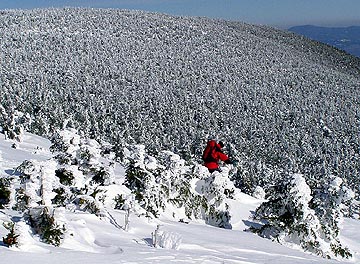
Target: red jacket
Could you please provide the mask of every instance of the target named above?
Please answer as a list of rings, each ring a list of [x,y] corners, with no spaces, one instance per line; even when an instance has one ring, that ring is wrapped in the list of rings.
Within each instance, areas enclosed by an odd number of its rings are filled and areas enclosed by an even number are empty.
[[[222,161],[229,161],[229,160],[228,156],[221,151],[221,146],[218,144],[213,140],[209,141],[206,148],[203,153],[204,165],[205,166],[210,170],[215,170],[219,168],[219,164],[217,163],[221,160]]]

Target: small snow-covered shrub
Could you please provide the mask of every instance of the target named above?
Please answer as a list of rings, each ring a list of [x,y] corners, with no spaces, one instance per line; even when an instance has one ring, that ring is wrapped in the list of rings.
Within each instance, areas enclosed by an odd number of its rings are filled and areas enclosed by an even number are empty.
[[[97,184],[101,185],[102,186],[108,185],[112,183],[111,175],[110,174],[104,167],[100,167],[100,168],[93,169],[91,170],[94,175],[92,178],[91,182]]]
[[[193,191],[190,182],[195,176],[191,174],[179,175],[174,174],[168,179],[170,187],[167,192],[168,193],[168,197],[167,201],[171,203],[179,208],[184,208],[186,217],[189,219],[201,219],[205,213],[208,208],[208,203],[206,198],[202,195]],[[165,181],[163,186],[166,186]]]
[[[55,175],[59,178],[61,184],[65,185],[70,186],[73,184],[74,180],[74,176],[72,172],[67,170],[64,168],[60,168],[55,171]]]
[[[139,201],[143,199],[143,192],[146,188],[145,183],[150,177],[148,173],[147,173],[141,168],[137,166],[135,166],[135,163],[131,162],[128,166],[125,173],[125,177],[126,177],[124,185],[130,189],[131,190],[132,190],[135,195],[135,198]]]
[[[50,146],[50,150],[53,152],[60,152],[64,153],[73,154],[78,148],[78,146],[80,142],[80,137],[77,130],[75,129],[67,128],[69,129],[60,130],[56,131],[51,138],[52,145]]]
[[[179,247],[181,243],[182,239],[181,235],[175,232],[165,231],[166,230],[161,230],[159,225],[158,224],[157,228],[153,234],[152,232],[153,246],[155,247],[159,247],[167,249],[173,249],[177,250]]]
[[[254,191],[252,196],[255,198],[262,200],[266,199],[265,198],[266,193],[265,192],[263,188],[259,186],[257,186]]]
[[[234,184],[229,180],[227,172],[217,173],[219,172],[213,172],[209,177],[205,179],[204,184],[202,187],[202,192],[208,203],[205,218],[207,223],[211,225],[216,226],[223,228],[230,229],[232,228],[230,221],[231,219],[231,215],[229,211],[229,207],[225,200],[230,198],[231,200],[234,196],[235,190]]]
[[[122,210],[125,204],[125,201],[127,200],[124,199],[122,194],[118,194],[114,199],[115,203],[114,209]]]
[[[100,207],[99,203],[91,196],[85,195],[81,195],[77,197],[74,202],[78,207],[77,209],[82,211],[87,212],[91,214],[100,215],[101,210]]]
[[[69,146],[67,143],[65,143],[63,138],[59,132],[55,133],[54,134],[51,138],[52,145],[50,146],[50,150],[53,152],[66,152],[68,150]]]
[[[92,139],[84,138],[80,138],[79,149],[76,150],[76,158],[78,161],[79,165],[79,169],[85,173],[83,174],[89,174],[94,176],[94,172],[96,172],[97,171],[99,167],[103,166],[100,160],[99,160],[101,156],[101,145],[96,140]]]
[[[25,189],[23,187],[19,187],[21,188],[16,189],[15,199],[15,203],[13,207],[14,210],[23,211],[24,211],[27,209],[28,209],[30,198],[26,193]]]
[[[7,178],[0,178],[0,209],[3,209],[5,205],[9,203],[10,201],[10,196],[11,192],[9,189],[11,180]]]
[[[16,234],[15,231],[15,223],[13,222],[9,222],[7,223],[3,223],[3,226],[10,232],[5,236],[7,237],[3,237],[3,243],[9,247],[13,246],[18,244],[18,240],[19,234]]]
[[[139,166],[133,161],[131,161],[126,170],[125,175],[126,177],[125,182],[125,186],[130,189],[141,206],[143,208],[149,213],[150,213],[155,217],[159,217],[159,210],[165,210],[165,202],[168,195],[166,195],[166,189],[162,187],[166,187],[156,182],[154,174]]]
[[[196,218],[194,219],[199,219],[203,218],[207,211],[208,211],[209,207],[207,199],[204,196],[200,195],[191,193],[186,199],[183,204],[183,205],[185,209],[185,214],[187,218],[191,219]]]
[[[60,165],[71,165],[69,164],[73,165],[77,164],[77,163],[76,159],[73,158],[71,154],[67,153],[60,153],[58,154],[54,157],[58,162]]]
[[[205,219],[207,224],[218,227],[226,229],[232,229],[230,212],[228,211],[227,204],[225,204],[226,209],[222,210],[221,208],[217,208],[215,205],[211,205],[206,215]]]
[[[24,160],[16,169],[17,170],[15,171],[20,173],[20,178],[22,183],[24,183],[30,179],[30,177],[36,170],[35,166],[33,162],[28,160]]]
[[[209,177],[205,179],[205,183],[203,187],[202,186],[202,190],[204,194],[208,199],[209,200],[213,200],[215,204],[216,203],[219,204],[226,198],[233,198],[234,193],[235,191],[235,187],[228,177],[228,174],[225,172],[220,173],[216,172],[213,172]]]
[[[51,244],[55,246],[59,246],[64,235],[65,229],[66,231],[64,224],[62,227],[56,223],[54,216],[54,209],[44,206],[37,207],[31,208],[25,213],[25,217],[35,233],[39,235],[42,241],[46,243]]]
[[[54,191],[52,192],[56,193],[55,197],[51,200],[52,204],[60,206],[67,206],[65,205],[69,203],[69,198],[70,198],[68,194],[63,187],[60,187],[52,190]]]
[[[18,172],[20,172],[20,179],[21,179],[19,191],[23,191],[23,194],[19,195],[19,199],[24,193],[28,198],[28,206],[37,206],[41,204],[44,205],[50,205],[53,197],[54,193],[52,193],[53,185],[58,183],[55,176],[55,171],[58,163],[52,159],[44,161],[24,161],[17,169]]]
[[[5,138],[13,139],[19,141],[17,142],[21,142],[24,131],[24,126],[28,125],[31,119],[29,113],[24,113],[14,109],[14,107],[11,103],[11,106],[4,108],[4,106],[0,104],[0,115],[1,131],[5,134]]]

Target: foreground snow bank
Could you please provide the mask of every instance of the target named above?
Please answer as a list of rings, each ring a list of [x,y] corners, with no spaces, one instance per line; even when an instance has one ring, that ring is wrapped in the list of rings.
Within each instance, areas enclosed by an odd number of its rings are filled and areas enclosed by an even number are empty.
[[[249,224],[249,216],[262,201],[244,194],[233,188],[228,180],[221,175],[214,175],[210,178],[190,182],[191,189],[195,192],[200,193],[205,189],[214,188],[215,194],[220,186],[226,185],[228,190],[234,190],[230,197],[223,197],[228,206],[231,217],[232,229],[223,229],[206,225],[204,220],[198,219],[178,222],[182,218],[173,218],[174,214],[179,216],[183,214],[182,209],[175,206],[169,207],[157,218],[150,218],[146,216],[138,205],[133,205],[129,215],[126,210],[117,210],[113,207],[115,202],[112,198],[121,193],[124,197],[131,196],[130,191],[123,184],[125,175],[124,169],[118,163],[114,169],[114,179],[115,183],[98,189],[99,193],[106,193],[101,206],[101,211],[96,214],[92,214],[78,206],[57,207],[54,211],[54,216],[58,225],[66,224],[66,230],[63,241],[58,248],[43,243],[38,235],[34,235],[33,230],[24,221],[22,214],[9,208],[0,210],[0,236],[4,237],[8,232],[1,223],[13,221],[16,225],[16,229],[21,235],[19,239],[19,247],[6,248],[2,243],[0,247],[1,260],[5,263],[47,263],[50,259],[53,264],[64,263],[71,259],[71,263],[100,263],[106,258],[107,263],[234,263],[268,263],[275,259],[277,263],[339,263],[334,261],[312,256],[296,250],[290,249],[247,232],[242,232]],[[19,177],[14,169],[25,160],[47,162],[52,156],[48,149],[50,145],[48,141],[30,134],[25,134],[23,142],[15,149],[11,148],[12,143],[0,137],[0,151],[1,155],[0,172],[0,177]],[[360,238],[354,230],[360,227],[357,220],[345,220],[342,231],[342,236],[356,256],[351,260],[354,264],[359,260]],[[124,228],[127,220],[129,224],[128,232]],[[148,161],[151,167],[155,166],[152,159]],[[45,181],[44,190],[48,189],[49,183]],[[50,197],[45,196],[44,202],[50,201]],[[155,237],[153,233],[160,227]],[[174,170],[182,167],[173,167]]]

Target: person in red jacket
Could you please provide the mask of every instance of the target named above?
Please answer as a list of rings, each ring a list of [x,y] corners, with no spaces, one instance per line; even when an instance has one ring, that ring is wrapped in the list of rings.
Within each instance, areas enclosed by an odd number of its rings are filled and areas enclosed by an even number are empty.
[[[227,155],[222,152],[222,149],[224,145],[221,141],[217,144],[215,140],[211,140],[209,141],[208,141],[207,145],[203,153],[204,167],[205,165],[208,169],[210,173],[211,173],[215,171],[219,171],[219,164],[218,164],[220,160],[226,163],[227,164],[233,164],[230,160]]]

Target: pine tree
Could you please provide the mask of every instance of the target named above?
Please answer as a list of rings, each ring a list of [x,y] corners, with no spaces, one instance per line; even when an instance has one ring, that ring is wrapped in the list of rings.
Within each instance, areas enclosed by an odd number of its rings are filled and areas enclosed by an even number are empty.
[[[270,238],[283,244],[290,243],[295,243],[300,245],[304,250],[312,252],[327,258],[339,255],[343,257],[347,257],[351,256],[347,249],[341,252],[342,248],[334,249],[334,245],[331,240],[323,235],[326,231],[315,210],[310,208],[310,201],[312,200],[311,191],[302,174],[294,174],[278,184],[272,189],[268,191],[269,194],[268,201],[260,205],[256,210],[255,215],[255,219],[263,221],[262,227],[252,227],[253,230],[262,236]]]
[[[10,201],[10,193],[11,195],[10,187],[9,189],[12,179],[8,178],[4,178],[0,177],[0,209],[4,209],[4,206],[8,204]]]
[[[31,208],[25,213],[25,217],[36,234],[40,235],[41,239],[46,243],[51,244],[55,246],[59,246],[63,238],[65,230],[66,230],[64,225],[61,227],[56,221],[54,215],[54,209],[50,207],[42,206],[40,207],[35,207]]]
[[[325,240],[329,241],[333,255],[345,258],[351,257],[351,254],[348,248],[344,247],[341,243],[339,239],[340,225],[343,220],[343,210],[347,210],[346,203],[353,200],[354,194],[345,184],[342,179],[338,177],[331,176],[318,182],[317,183],[317,187],[314,192],[313,200],[311,201],[310,205],[314,210],[320,222]]]
[[[17,234],[16,233],[15,228],[15,224],[14,222],[10,222],[6,223],[4,221],[3,226],[10,232],[5,236],[7,237],[3,237],[3,243],[9,247],[16,246],[18,243],[18,237],[21,235]]]

